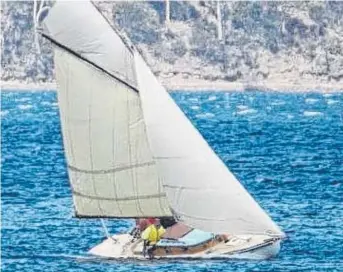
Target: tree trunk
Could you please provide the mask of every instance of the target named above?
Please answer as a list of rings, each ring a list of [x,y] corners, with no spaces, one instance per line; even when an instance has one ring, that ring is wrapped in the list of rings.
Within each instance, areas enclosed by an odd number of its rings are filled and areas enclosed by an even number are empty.
[[[165,10],[165,14],[166,18],[165,19],[166,23],[169,23],[170,21],[170,2],[169,0],[165,0],[165,6],[166,4]]]
[[[222,19],[221,14],[220,1],[217,1],[217,36],[218,40],[222,40],[223,36],[222,29]]]

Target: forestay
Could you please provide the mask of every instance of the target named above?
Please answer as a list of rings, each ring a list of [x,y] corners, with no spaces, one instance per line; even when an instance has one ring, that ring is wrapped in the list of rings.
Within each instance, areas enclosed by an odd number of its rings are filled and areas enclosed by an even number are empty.
[[[58,97],[64,146],[67,160],[69,176],[77,217],[126,217],[167,216],[171,215],[148,144],[139,96],[135,88],[136,83],[134,73],[133,55],[126,47],[123,42],[92,4],[88,2],[57,2],[50,11],[44,22],[47,30],[46,36],[55,44],[55,69],[58,88]]]
[[[153,74],[142,58],[136,53],[135,61],[137,78],[149,142],[159,171],[163,177],[164,190],[178,220],[183,222],[192,227],[216,233],[247,234],[264,234],[268,233],[280,236],[284,235],[278,227],[255,201],[227,168],[175,103]]]

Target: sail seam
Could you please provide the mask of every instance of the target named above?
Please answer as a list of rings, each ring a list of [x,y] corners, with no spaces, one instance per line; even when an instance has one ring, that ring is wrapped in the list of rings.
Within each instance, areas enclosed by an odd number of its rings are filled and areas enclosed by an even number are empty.
[[[156,218],[158,217],[159,219],[164,218],[170,218],[170,216],[164,216],[166,215],[161,216],[160,214],[145,214],[141,216],[133,215],[135,216],[127,216],[109,215],[100,216],[96,215],[86,215],[78,213],[75,213],[75,217],[77,218],[84,219],[90,218],[89,219],[99,218],[118,219],[134,219],[143,218],[147,218],[151,217]]]
[[[163,184],[163,187],[165,187],[173,189],[180,189],[184,190],[182,189],[193,190],[202,190],[200,191],[209,190],[223,190],[223,187],[211,187],[207,188],[205,187],[191,187],[181,186],[173,185]]]
[[[113,161],[115,164],[116,158],[116,156],[115,155],[118,148],[116,140],[116,131],[114,123],[116,122],[114,122],[111,124],[112,128],[112,155]],[[113,182],[113,186],[115,198],[118,198],[118,192],[119,192],[118,188],[116,172],[114,171],[115,172],[110,172]],[[116,204],[120,213],[120,215],[123,215],[123,210],[121,206],[117,201]],[[113,120],[116,120],[116,107],[113,107],[112,112],[113,116]],[[117,88],[117,83],[116,86]]]
[[[118,198],[104,197],[87,195],[72,189],[72,193],[77,196],[83,197],[91,199],[101,200],[114,201],[131,201],[135,200],[136,201],[139,199],[152,199],[157,198],[164,197],[167,195],[164,193],[160,194],[144,195],[140,196],[124,197]]]
[[[93,88],[93,79],[89,87],[90,93],[90,100],[88,106],[88,124],[89,144],[89,149],[90,165],[93,172],[94,164],[93,156],[92,143],[92,106]],[[97,191],[96,185],[95,182],[94,175],[91,175],[92,184],[93,186],[94,194],[99,195]],[[104,212],[101,206],[101,204],[99,200],[97,202],[99,213],[104,214]],[[95,77],[93,73],[91,77]]]
[[[74,51],[68,47],[60,43],[48,35],[44,33],[41,33],[42,36],[51,42],[58,47],[64,50],[78,58],[84,61],[89,64],[98,69],[102,72],[106,74],[112,78],[120,82],[134,91],[138,93],[139,91],[136,87],[117,76],[108,71],[100,66],[91,61],[79,54]]]
[[[146,166],[154,165],[156,163],[154,162],[148,162],[144,163],[136,164],[126,166],[109,169],[103,170],[89,170],[78,168],[69,164],[68,163],[68,168],[73,171],[78,172],[90,174],[102,174],[113,173],[128,170],[135,168],[138,168]]]

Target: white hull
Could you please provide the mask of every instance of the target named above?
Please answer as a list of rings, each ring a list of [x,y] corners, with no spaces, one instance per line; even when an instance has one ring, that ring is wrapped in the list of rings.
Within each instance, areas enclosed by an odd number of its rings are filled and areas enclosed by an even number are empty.
[[[231,239],[226,243],[224,242],[216,245],[210,248],[194,254],[169,255],[161,256],[155,256],[156,259],[185,258],[218,258],[263,259],[271,258],[277,255],[280,249],[280,240],[274,240],[267,236],[241,236]],[[125,259],[129,258],[136,259],[147,259],[141,254],[142,250],[142,244],[141,240],[131,243],[132,236],[128,234],[121,234],[112,236],[90,250],[89,253],[103,258],[116,259]]]

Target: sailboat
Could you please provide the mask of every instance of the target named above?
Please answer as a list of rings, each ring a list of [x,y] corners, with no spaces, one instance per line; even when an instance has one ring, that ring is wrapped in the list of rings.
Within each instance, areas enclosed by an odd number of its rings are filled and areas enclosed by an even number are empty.
[[[91,1],[57,1],[42,22],[40,34],[51,42],[53,46],[61,125],[66,159],[76,218],[124,218],[128,219],[173,217],[184,229],[177,237],[164,237],[157,243],[153,258],[225,257],[255,255],[266,259],[278,254],[284,233],[251,196],[224,164],[176,104],[154,75],[137,49],[123,32],[112,26]],[[143,258],[143,242],[129,233],[112,236],[89,250],[90,254],[108,258]]]

